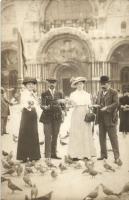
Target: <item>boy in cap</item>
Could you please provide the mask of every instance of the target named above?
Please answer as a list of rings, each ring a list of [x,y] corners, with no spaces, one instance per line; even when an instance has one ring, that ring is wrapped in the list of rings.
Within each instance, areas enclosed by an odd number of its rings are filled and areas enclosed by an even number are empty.
[[[122,161],[120,159],[119,148],[117,136],[117,124],[118,116],[117,114],[119,101],[118,100],[118,95],[117,91],[111,88],[110,85],[110,81],[108,76],[101,76],[100,79],[100,85],[101,89],[97,97],[97,101],[96,103],[100,106],[97,113],[97,122],[99,125],[99,137],[101,152],[101,156],[97,159],[100,160],[107,159],[108,155],[107,156],[106,139],[106,134],[107,132],[111,143],[114,155],[115,161],[115,163],[119,165],[119,166],[122,165]]]
[[[50,161],[50,158],[57,159],[62,159],[58,157],[56,153],[57,145],[57,140],[62,120],[62,109],[61,105],[58,101],[58,100],[63,98],[62,93],[56,91],[56,84],[57,80],[53,78],[49,78],[51,79],[47,79],[48,85],[48,90],[42,93],[41,96],[41,108],[43,111],[40,118],[40,123],[41,121],[44,125],[45,144],[45,156],[46,160]]]

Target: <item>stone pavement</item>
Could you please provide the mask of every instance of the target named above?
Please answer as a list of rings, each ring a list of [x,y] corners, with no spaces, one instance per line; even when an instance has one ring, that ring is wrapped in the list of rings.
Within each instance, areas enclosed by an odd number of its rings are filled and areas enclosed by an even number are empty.
[[[94,158],[95,165],[95,169],[102,173],[93,178],[88,174],[82,174],[82,172],[85,168],[84,167],[84,161],[79,161],[82,167],[81,169],[75,169],[73,164],[65,171],[61,173],[57,168],[58,176],[54,181],[50,174],[50,169],[44,176],[36,172],[33,174],[31,174],[31,178],[32,182],[36,184],[39,192],[38,196],[41,196],[48,193],[48,192],[53,191],[52,200],[81,200],[91,191],[99,184],[102,183],[116,192],[119,192],[125,183],[129,181],[129,134],[125,137],[118,132],[119,143],[120,149],[121,158],[123,162],[123,166],[119,167],[112,162],[114,162],[113,155],[109,141],[108,142],[109,156],[108,163],[112,165],[116,172],[106,172],[103,166],[103,161],[98,161]],[[2,139],[2,150],[9,152],[13,149],[14,155],[14,160],[16,155],[17,143],[13,141],[12,136],[13,134],[18,135],[19,124],[20,120],[20,110],[18,106],[11,107],[11,115],[8,121],[8,125],[7,130],[8,128],[9,135],[5,135],[1,137]],[[16,191],[13,195],[11,191],[7,186],[7,182],[2,183],[2,198],[6,200],[21,200],[25,199],[25,193],[30,197],[30,193],[31,189],[28,187],[26,187],[23,181],[23,175],[19,177],[15,173],[12,177],[7,175],[7,178],[11,178],[12,182],[24,190],[22,192]],[[60,132],[60,137],[64,137],[69,129],[71,110],[65,119],[65,120],[61,127]],[[67,145],[61,145],[58,138],[58,154],[62,159],[62,163],[63,161],[64,155],[67,155]],[[97,156],[99,156],[99,150],[100,152],[98,137],[98,128],[96,125],[94,136],[94,140],[97,153]],[[40,145],[42,158],[37,163],[44,164],[44,145]],[[43,141],[44,139],[42,128],[42,124],[39,124],[39,135],[40,141]],[[57,166],[59,165],[60,161],[52,160],[52,162]],[[63,141],[68,142],[68,138]],[[2,168],[2,174],[4,171]]]

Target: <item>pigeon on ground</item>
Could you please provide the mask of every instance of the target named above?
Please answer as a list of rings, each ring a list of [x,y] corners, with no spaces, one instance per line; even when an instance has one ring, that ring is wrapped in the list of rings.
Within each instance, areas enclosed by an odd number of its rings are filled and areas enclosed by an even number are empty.
[[[60,171],[62,172],[68,169],[67,168],[67,167],[61,163],[60,162],[59,167]]]
[[[2,174],[5,175],[12,175],[15,171],[16,173],[16,171],[15,167],[13,167],[4,173]]]
[[[50,162],[46,162],[47,166],[50,168],[57,168],[54,164]]]
[[[20,163],[16,166],[16,170],[17,176],[20,176],[22,174],[23,170],[23,168]]]
[[[56,171],[54,170],[51,171],[51,176],[53,179],[57,178],[58,175]]]
[[[81,169],[82,167],[83,166],[79,163],[78,163],[73,167],[76,169]]]
[[[17,136],[13,134],[13,140],[15,143],[18,142],[18,137]]]
[[[115,172],[115,169],[111,168],[113,167],[111,166],[107,163],[105,159],[104,160],[104,165],[103,163],[104,168],[108,171],[112,171]]]
[[[120,193],[118,194],[121,194],[129,192],[129,182],[127,182],[123,187]]]
[[[101,185],[103,189],[103,192],[107,195],[119,195],[115,193],[104,185],[102,183]]]
[[[71,165],[69,164],[73,164],[73,162],[71,158],[69,157],[71,156],[66,156],[65,154],[64,161],[65,163]]]
[[[95,170],[91,168],[89,168],[89,173],[92,177],[92,178],[96,176],[98,174],[102,174],[102,173]]]
[[[87,173],[89,173],[89,169],[84,169],[86,170],[83,170],[82,174]]]
[[[97,197],[98,195],[98,185],[94,190],[87,195],[83,200],[89,199],[89,198],[93,199]]]
[[[2,154],[3,156],[7,156],[8,154],[8,152],[7,152],[3,150],[2,149]]]
[[[66,141],[65,143],[62,139],[60,139],[60,143],[62,146],[67,145]]]
[[[23,180],[25,183],[25,185],[27,185],[31,187],[32,187],[32,183],[30,178],[26,171],[24,173]]]
[[[40,169],[38,169],[42,175],[44,175],[46,171],[46,170],[41,164],[39,168]]]
[[[8,163],[13,157],[13,151],[10,151],[11,152],[7,155],[6,159]]]
[[[25,167],[25,171],[29,174],[30,173],[34,173],[32,168],[30,167]]]
[[[25,195],[25,200],[29,200],[31,199],[27,196],[29,195]]]
[[[25,167],[34,167],[36,163],[35,160],[31,161],[29,159],[28,157],[27,162],[25,165]]]
[[[53,191],[52,191],[47,194],[43,196],[36,198],[36,200],[51,200]]]
[[[36,185],[34,184],[31,189],[31,199],[33,199],[33,196],[35,200],[38,194],[38,189]]]
[[[17,186],[9,179],[8,180],[8,187],[11,191],[12,189],[12,192],[17,191],[15,190],[22,191],[22,189]]]
[[[1,177],[1,183],[7,181],[8,181],[8,179],[2,176]]]
[[[8,163],[7,161],[3,160],[2,161],[2,165],[4,169],[8,169],[12,168]]]

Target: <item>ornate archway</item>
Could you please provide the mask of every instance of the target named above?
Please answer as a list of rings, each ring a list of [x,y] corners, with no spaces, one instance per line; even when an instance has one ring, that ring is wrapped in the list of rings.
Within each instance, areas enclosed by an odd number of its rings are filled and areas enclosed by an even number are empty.
[[[123,40],[116,44],[115,45],[111,50],[108,56],[108,60],[110,60],[111,66],[111,78],[113,83],[115,87],[115,88],[120,89],[123,84],[127,84],[124,82],[128,82],[128,80],[123,82],[123,80],[126,80],[126,75],[127,77],[128,73],[126,73],[122,70],[126,69],[126,67],[129,67],[129,40]]]
[[[63,78],[66,79],[70,79],[69,74],[70,70],[72,70],[72,72],[71,76],[79,76],[81,75],[86,76],[87,79],[91,79],[91,71],[89,63],[92,59],[93,54],[92,47],[86,36],[83,32],[78,30],[74,28],[68,28],[64,27],[66,28],[59,28],[49,32],[47,35],[40,43],[37,54],[37,59],[39,63],[43,63],[42,68],[43,66],[42,73],[43,80],[47,78],[55,76],[54,77],[58,79],[62,76],[62,80],[59,81],[59,88],[61,88],[63,83]],[[67,77],[63,77],[64,73],[63,75],[64,65],[67,72]],[[60,71],[60,76],[58,76],[58,75]]]
[[[13,49],[4,49],[1,53],[1,85],[5,88],[10,89],[8,90],[13,89],[15,90],[18,86],[18,64],[17,55],[17,51]],[[9,95],[11,98],[11,93]]]

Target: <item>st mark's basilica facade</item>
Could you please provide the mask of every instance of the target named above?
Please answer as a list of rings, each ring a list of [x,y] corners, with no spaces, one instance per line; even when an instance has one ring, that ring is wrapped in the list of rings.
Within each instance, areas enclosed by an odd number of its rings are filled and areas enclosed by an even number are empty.
[[[1,11],[2,19],[2,23],[1,68],[1,84],[5,87],[10,88],[19,88],[24,77],[27,76],[32,76],[37,78],[38,82],[38,89],[39,95],[43,89],[44,91],[46,86],[45,82],[46,78],[53,77],[58,80],[58,89],[63,91],[65,95],[69,95],[71,91],[70,82],[71,77],[84,76],[87,78],[87,90],[95,95],[99,88],[99,77],[104,74],[110,76],[112,85],[116,89],[122,89],[123,86],[129,83],[129,0],[2,0]],[[26,64],[26,68],[23,64],[24,60]]]

